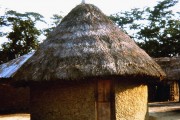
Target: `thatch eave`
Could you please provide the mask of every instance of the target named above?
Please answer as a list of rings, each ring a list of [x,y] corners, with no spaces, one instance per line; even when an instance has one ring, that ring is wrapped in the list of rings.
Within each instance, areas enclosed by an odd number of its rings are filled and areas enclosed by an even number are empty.
[[[159,64],[166,74],[167,75],[165,79],[166,80],[180,80],[180,57],[162,57],[158,58],[153,59]]]
[[[158,78],[165,76],[164,72],[161,69],[142,49],[140,49],[130,37],[124,33],[111,21],[96,7],[90,4],[81,4],[75,8],[64,18],[60,24],[41,45],[34,55],[27,61],[17,73],[14,77],[18,82],[18,80],[29,81],[45,81],[60,80],[58,81],[81,80],[86,79],[90,77],[109,76],[144,76]]]
[[[7,84],[10,84],[16,87],[25,87],[29,86],[38,85],[44,83],[49,85],[54,84],[67,84],[82,83],[93,82],[99,80],[111,80],[112,82],[117,81],[119,81],[130,82],[130,81],[142,84],[157,83],[161,81],[162,80],[161,77],[157,77],[146,75],[139,75],[135,74],[137,75],[126,75],[120,76],[116,75],[104,76],[105,75],[101,76],[88,76],[83,78],[75,79],[59,79],[45,80],[41,80],[35,81],[31,80],[31,81],[26,80],[22,80],[14,81],[15,80],[8,81],[9,83]]]

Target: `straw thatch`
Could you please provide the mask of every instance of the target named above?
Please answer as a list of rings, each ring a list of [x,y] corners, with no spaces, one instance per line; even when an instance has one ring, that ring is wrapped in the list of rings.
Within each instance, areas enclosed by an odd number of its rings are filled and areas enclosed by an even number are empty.
[[[136,45],[134,41],[130,39],[130,37],[121,31],[113,22],[109,20],[107,16],[102,13],[98,8],[93,5],[89,4],[81,4],[76,7],[63,19],[61,23],[49,36],[41,45],[34,55],[25,63],[15,76],[15,80],[36,81],[63,80],[73,80],[86,78],[90,77],[105,76],[147,76],[154,77],[158,78],[165,75],[158,65],[141,49]]]
[[[165,72],[167,76],[166,77],[165,79],[168,80],[180,80],[180,57],[162,57],[160,58],[155,58],[155,60],[161,67]]]

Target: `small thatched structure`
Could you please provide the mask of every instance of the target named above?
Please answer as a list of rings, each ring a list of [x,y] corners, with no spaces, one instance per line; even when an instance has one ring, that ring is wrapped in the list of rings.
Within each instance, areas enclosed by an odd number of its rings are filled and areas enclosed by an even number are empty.
[[[27,61],[15,75],[16,83],[26,83],[30,86],[31,98],[31,120],[55,120],[59,119],[64,120],[96,120],[94,119],[103,120],[118,120],[122,119],[131,120],[144,120],[148,118],[147,111],[147,82],[158,80],[165,75],[158,65],[141,49],[140,49],[130,37],[124,33],[96,7],[90,4],[81,4],[76,7],[64,18],[60,24],[41,45],[34,55]]]
[[[12,77],[18,70],[34,53],[35,52],[31,52],[31,53],[23,55],[24,56],[19,57],[8,62],[0,65],[0,79],[7,79],[12,78]]]
[[[165,79],[168,80],[173,81],[173,80],[175,81],[180,80],[180,57],[163,57],[159,58],[155,58],[155,60],[161,67],[165,72],[167,76],[166,77]]]
[[[164,81],[157,84],[157,85],[154,89],[154,90],[152,88],[153,93],[152,91],[152,94],[156,94],[154,99],[156,101],[168,101],[166,100],[175,101],[179,101],[179,92],[180,76],[180,57],[163,57],[159,58],[156,58],[154,59],[161,67],[165,72],[167,76],[166,76]]]
[[[20,87],[16,88],[10,85],[12,80],[12,77],[17,71],[27,60],[28,59],[35,53],[33,52],[28,54],[27,54],[16,59],[10,61],[1,65],[0,66],[0,113],[18,112],[29,112],[29,92],[30,92],[28,87]]]

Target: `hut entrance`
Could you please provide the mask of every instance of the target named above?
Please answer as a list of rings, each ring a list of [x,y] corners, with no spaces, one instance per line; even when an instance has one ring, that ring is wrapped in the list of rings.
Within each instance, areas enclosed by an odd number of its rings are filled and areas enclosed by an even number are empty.
[[[109,80],[98,80],[97,85],[97,92],[96,107],[97,120],[111,120],[112,116],[112,112],[113,114],[112,110],[113,100],[111,99],[112,97],[111,81]]]

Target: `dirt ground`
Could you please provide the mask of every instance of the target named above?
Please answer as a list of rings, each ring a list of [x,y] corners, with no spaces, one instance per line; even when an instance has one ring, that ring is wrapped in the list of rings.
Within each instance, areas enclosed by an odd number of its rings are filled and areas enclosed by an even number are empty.
[[[30,114],[7,114],[5,115],[0,115],[0,120],[30,120]]]
[[[180,120],[180,103],[176,102],[161,102],[159,103],[149,103],[149,110],[150,120]]]
[[[170,102],[163,102],[161,103],[149,103],[149,110],[150,120],[180,120],[180,103]],[[30,120],[30,114],[8,114],[6,115],[0,115],[0,120]]]

